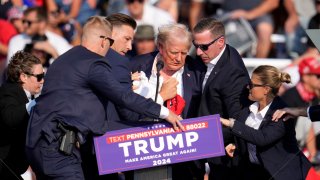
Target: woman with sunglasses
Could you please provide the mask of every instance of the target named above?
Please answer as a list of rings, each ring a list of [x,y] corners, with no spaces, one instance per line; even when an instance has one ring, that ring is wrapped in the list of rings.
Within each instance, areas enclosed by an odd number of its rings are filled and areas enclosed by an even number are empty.
[[[285,104],[283,102],[277,95],[279,88],[283,82],[290,83],[291,79],[287,73],[280,72],[278,69],[272,66],[264,65],[265,66],[260,66],[254,70],[249,85],[247,86],[249,90],[249,99],[255,102],[254,103],[241,111],[239,118],[236,120],[233,119],[229,120],[221,118],[222,124],[228,127],[230,127],[233,134],[245,140],[246,145],[241,150],[248,159],[247,166],[246,179],[277,179],[281,180],[285,179],[296,180],[308,179],[307,175],[311,166],[309,162],[299,149],[297,143],[295,136],[295,126],[293,121],[286,121],[280,120],[277,122],[272,122],[272,114],[278,109],[284,108]]]
[[[18,51],[11,59],[7,71],[8,78],[6,83],[0,88],[0,179],[21,179],[20,174],[23,174],[27,169],[29,165],[24,152],[25,147],[26,131],[29,118],[30,107],[35,104],[33,97],[41,91],[41,87],[44,81],[43,76],[44,78],[43,68],[39,59],[29,53]]]

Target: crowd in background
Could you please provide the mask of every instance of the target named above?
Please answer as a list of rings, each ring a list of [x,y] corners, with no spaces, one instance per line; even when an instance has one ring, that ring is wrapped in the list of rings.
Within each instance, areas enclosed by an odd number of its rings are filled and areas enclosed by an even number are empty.
[[[306,34],[305,29],[320,29],[320,0],[199,0],[80,0],[2,0],[0,6],[0,72],[1,76],[0,83],[6,78],[6,69],[13,55],[18,51],[22,50],[30,53],[40,59],[45,71],[50,67],[54,60],[74,46],[80,45],[83,26],[88,18],[94,15],[100,15],[107,16],[119,12],[131,16],[137,23],[134,34],[133,39],[128,38],[124,43],[131,43],[125,49],[116,51],[130,58],[155,51],[157,49],[155,40],[161,26],[176,22],[184,24],[192,29],[201,18],[214,16],[218,18],[224,15],[233,20],[244,19],[249,23],[255,33],[256,43],[250,50],[242,54],[243,57],[255,57],[257,61],[262,61],[268,58],[291,59],[292,63],[284,69],[293,76],[297,76],[299,81],[289,86],[283,86],[280,92],[283,99],[289,107],[299,107],[319,104],[320,92],[320,52]],[[320,124],[304,120],[299,117],[296,121],[297,139],[300,147],[308,158],[316,167],[320,167]],[[281,34],[285,41],[279,42],[272,36],[276,34]]]

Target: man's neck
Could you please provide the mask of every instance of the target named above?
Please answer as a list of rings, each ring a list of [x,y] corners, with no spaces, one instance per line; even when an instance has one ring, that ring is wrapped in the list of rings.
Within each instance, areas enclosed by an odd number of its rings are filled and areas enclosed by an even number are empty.
[[[168,78],[172,76],[173,74],[177,72],[178,71],[169,70],[165,68],[163,68],[160,73],[166,80],[166,77],[168,77]]]

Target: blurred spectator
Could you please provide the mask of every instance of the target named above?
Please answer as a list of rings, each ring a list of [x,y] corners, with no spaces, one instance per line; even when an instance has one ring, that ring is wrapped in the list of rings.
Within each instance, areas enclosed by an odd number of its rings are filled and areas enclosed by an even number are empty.
[[[316,92],[320,90],[320,62],[316,58],[310,57],[311,58],[306,58],[302,60],[299,64],[299,68],[300,80],[296,86],[291,88],[285,92],[282,96],[282,98],[289,107],[307,107],[313,105],[319,104],[319,100],[316,94]],[[302,126],[299,119],[297,129],[297,135],[298,141],[302,141],[301,145],[306,147],[310,154],[310,158],[314,158],[317,152],[315,144],[315,137],[313,129],[310,123],[304,124],[311,121],[306,121],[302,120],[303,123]],[[308,134],[301,134],[301,132],[305,132]]]
[[[137,27],[137,30],[134,37],[134,48],[136,52],[136,55],[139,55],[148,53],[152,52],[156,50],[155,37],[155,33],[153,27],[150,25],[141,25]]]
[[[298,81],[299,78],[297,77],[299,76],[298,69],[298,65],[303,59],[308,58],[312,58],[310,57],[316,58],[320,58],[320,54],[318,49],[315,46],[310,38],[308,38],[307,44],[307,48],[305,52],[299,57],[293,60],[292,64],[289,66],[285,68],[285,71],[289,73],[292,78],[292,84],[295,85]],[[320,27],[320,0],[314,0],[316,4],[317,14],[314,15],[311,19],[308,26],[308,29],[319,29]]]
[[[320,29],[320,0],[313,0],[315,1],[316,13],[311,19],[308,26],[309,29]]]
[[[8,18],[8,21],[15,27],[18,32],[18,33],[22,33],[24,31],[24,27],[22,22],[23,16],[23,8],[19,7],[13,7],[11,8],[10,8],[7,14]]]
[[[193,28],[200,19],[202,10],[203,10],[204,0],[191,0],[190,10],[189,15],[189,24],[191,29],[193,29]]]
[[[66,22],[63,19],[65,15],[64,14],[60,9],[57,9],[49,8],[52,9],[47,11],[48,19],[48,31],[54,32],[55,33],[65,38],[68,42],[74,46],[77,45],[79,45],[81,40],[81,31],[82,29],[79,23],[72,19],[71,19]]]
[[[90,17],[98,14],[98,12],[96,8],[97,4],[97,0],[46,0],[47,6],[49,11],[53,11],[59,8],[66,14],[63,21],[66,22],[70,22],[68,21],[72,19],[76,20],[83,26],[87,19]]]
[[[7,21],[2,19],[0,19],[0,57],[0,85],[2,84],[4,71],[6,66],[6,59],[8,51],[8,45],[11,38],[17,34],[17,32],[13,25]]]
[[[306,42],[307,41],[303,39],[307,39],[306,34],[299,21],[299,18],[294,1],[295,0],[284,0],[284,6],[287,12],[288,16],[288,17],[285,22],[284,26],[284,30],[286,35],[286,48],[289,56],[292,57],[297,57],[305,52],[307,48]]]
[[[297,13],[299,17],[299,21],[303,29],[307,29],[309,23],[311,18],[316,14],[316,9],[314,3],[317,0],[292,0],[294,3]]]
[[[25,48],[29,44],[33,48],[51,55],[54,58],[62,54],[71,48],[71,46],[65,39],[58,35],[47,30],[47,15],[45,10],[40,7],[33,7],[27,9],[24,13],[23,22],[24,28],[24,33],[13,37],[9,43],[7,59],[8,63],[12,55],[16,52]]]
[[[176,23],[178,20],[178,15],[179,17],[178,8],[178,0],[159,0],[156,5],[157,7],[166,11],[172,16]]]
[[[1,0],[0,7],[0,19],[6,19],[4,20],[8,19],[7,14],[10,9],[11,8],[15,6],[20,7],[24,6],[23,5],[23,1],[21,0],[3,0],[2,2]]]
[[[163,25],[175,22],[172,16],[167,12],[163,10],[153,6],[148,3],[145,2],[145,0],[126,0],[126,2],[127,8],[123,10],[123,13],[129,15],[134,18],[138,25],[145,24],[149,24],[153,26],[156,32],[158,32],[158,28],[162,25]]]
[[[44,1],[46,0],[23,0],[24,5],[28,7],[42,7],[44,5]]]
[[[271,36],[273,32],[274,27],[273,23],[273,19],[269,13],[273,10],[277,8],[279,4],[279,0],[225,0],[222,5],[222,9],[227,12],[230,12],[230,17],[234,19],[241,18],[247,19],[257,34],[258,40],[256,52],[256,58],[264,58],[268,57],[271,46]]]

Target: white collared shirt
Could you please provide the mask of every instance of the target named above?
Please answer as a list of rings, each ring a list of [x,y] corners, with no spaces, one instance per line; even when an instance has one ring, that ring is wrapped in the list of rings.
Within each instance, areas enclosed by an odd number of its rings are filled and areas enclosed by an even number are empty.
[[[207,69],[203,82],[202,86],[202,90],[203,92],[206,83],[214,67],[217,63],[221,57],[225,50],[226,46],[226,44],[223,49],[218,55],[218,56],[213,59],[207,64],[206,63]]]
[[[145,77],[145,73],[144,72],[140,72],[141,75],[139,85],[137,82],[138,88],[139,89],[134,90],[134,92],[143,96],[147,98],[153,98],[151,99],[155,100],[156,86],[157,79],[156,72],[156,65],[160,57],[160,54],[158,54],[155,58],[152,68],[151,73],[149,80]],[[182,75],[184,71],[184,67],[181,68],[181,69],[174,73],[171,77],[176,78],[177,81],[179,82],[177,86],[177,94],[183,97],[183,83]],[[161,105],[163,105],[164,102],[160,94],[159,93],[163,84],[164,80],[162,76],[160,76],[159,81],[159,86],[157,98],[157,103]]]
[[[149,90],[148,97],[153,99],[153,100],[155,99],[156,85],[157,78],[156,73],[156,65],[159,59],[160,55],[158,54],[155,58],[152,68],[151,75],[148,82],[149,84]],[[174,73],[171,77],[176,78],[177,81],[179,82],[177,86],[177,94],[179,94],[182,98],[183,96],[183,86],[182,75],[184,71],[184,70],[183,66],[181,69]],[[161,89],[162,85],[164,81],[163,77],[160,75],[159,83],[159,87],[158,92],[159,93]],[[158,94],[158,95],[157,102],[159,104],[163,104],[163,100],[160,94]]]
[[[260,111],[258,111],[259,107],[259,106],[258,102],[256,102],[251,105],[250,105],[249,109],[251,113],[250,114],[245,122],[246,125],[255,129],[259,129],[260,125],[268,110],[272,102],[270,103]],[[249,156],[250,162],[251,162],[255,164],[259,164],[259,161],[256,155],[256,146],[250,143],[247,143],[248,150],[249,152]]]

